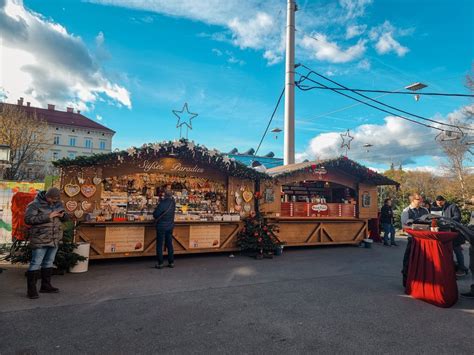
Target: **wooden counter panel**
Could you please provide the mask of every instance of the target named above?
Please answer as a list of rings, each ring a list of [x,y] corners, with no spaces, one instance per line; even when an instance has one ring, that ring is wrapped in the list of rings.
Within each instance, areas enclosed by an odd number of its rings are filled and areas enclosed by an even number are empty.
[[[278,225],[280,230],[277,237],[288,246],[320,245],[333,244],[358,244],[368,234],[368,221],[363,219],[308,219],[298,218],[294,219],[288,218],[282,219],[275,221]]]
[[[102,224],[83,223],[78,226],[76,236],[76,242],[87,242],[91,243],[90,256],[90,260],[100,259],[127,257],[150,256],[156,256],[156,228],[151,224],[140,224],[145,227],[144,242],[144,250],[139,252],[115,253],[105,253],[105,238],[107,226],[113,227],[118,226],[127,226],[120,223]],[[237,250],[236,240],[236,236],[242,227],[242,222],[224,222],[220,223],[214,222],[209,223],[210,226],[220,225],[220,238],[218,247],[210,248],[190,248],[190,227],[193,225],[205,225],[205,222],[193,223],[176,223],[174,230],[174,238],[173,243],[175,254],[233,251]],[[141,225],[138,223],[129,223],[128,225],[135,224]]]

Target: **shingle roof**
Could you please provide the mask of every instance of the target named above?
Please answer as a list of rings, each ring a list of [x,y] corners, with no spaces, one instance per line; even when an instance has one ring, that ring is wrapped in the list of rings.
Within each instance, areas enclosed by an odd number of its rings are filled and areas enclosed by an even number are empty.
[[[74,126],[83,128],[87,128],[114,133],[115,131],[90,119],[79,113],[46,109],[23,105],[5,104],[0,104],[1,105],[10,105],[22,109],[29,114],[36,114],[38,118],[43,120],[52,125],[63,125]]]

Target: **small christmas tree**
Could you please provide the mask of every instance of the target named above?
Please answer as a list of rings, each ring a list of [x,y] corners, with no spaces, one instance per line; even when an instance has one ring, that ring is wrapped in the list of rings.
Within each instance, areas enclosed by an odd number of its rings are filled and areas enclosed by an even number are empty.
[[[244,228],[239,233],[237,237],[237,243],[241,250],[247,252],[255,252],[259,255],[269,254],[273,254],[275,248],[283,244],[277,239],[276,233],[278,230],[276,225],[268,223],[268,220],[260,216],[256,216],[255,214],[251,214],[248,218],[244,219]]]

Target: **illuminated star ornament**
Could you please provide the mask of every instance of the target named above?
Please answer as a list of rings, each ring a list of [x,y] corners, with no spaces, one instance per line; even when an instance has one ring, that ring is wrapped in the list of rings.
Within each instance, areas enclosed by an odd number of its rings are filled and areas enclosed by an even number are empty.
[[[340,134],[342,141],[341,148],[346,148],[346,158],[348,154],[348,150],[350,150],[350,142],[355,138],[351,136],[349,130],[347,130],[347,132],[343,134],[342,133]]]
[[[182,138],[182,126],[185,125],[186,127],[186,140],[188,137],[188,130],[191,129],[192,131],[192,119],[199,115],[196,113],[191,113],[189,110],[188,105],[189,104],[185,103],[181,111],[176,110],[172,110],[173,113],[178,119],[176,127],[180,129],[180,138]]]

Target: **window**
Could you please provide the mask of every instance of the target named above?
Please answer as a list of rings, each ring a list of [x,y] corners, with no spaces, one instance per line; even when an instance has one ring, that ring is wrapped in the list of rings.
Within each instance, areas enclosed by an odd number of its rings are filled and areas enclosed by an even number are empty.
[[[52,153],[52,161],[55,161],[59,159],[59,152],[55,151],[53,152]]]
[[[68,158],[71,159],[75,159],[76,157],[76,153],[74,152],[68,152]]]
[[[74,137],[70,137],[69,144],[71,146],[76,146],[76,138]]]
[[[60,137],[58,136],[54,136],[53,143],[55,145],[59,145],[60,143]]]
[[[104,141],[100,141],[100,148],[101,150],[105,150],[106,148],[106,142]]]
[[[85,148],[93,149],[91,148],[93,148],[93,143],[91,139],[85,139]]]

